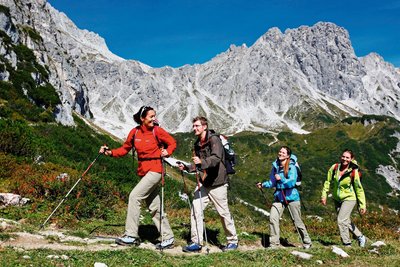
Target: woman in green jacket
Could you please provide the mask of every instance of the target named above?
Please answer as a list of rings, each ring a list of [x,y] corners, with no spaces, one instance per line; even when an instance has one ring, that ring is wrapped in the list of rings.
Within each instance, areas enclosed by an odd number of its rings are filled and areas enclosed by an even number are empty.
[[[333,191],[332,193],[337,213],[337,221],[342,241],[344,246],[349,247],[351,246],[351,241],[349,231],[351,231],[357,238],[358,242],[361,247],[364,247],[366,243],[366,238],[360,231],[351,221],[350,216],[352,211],[357,203],[361,215],[365,214],[366,210],[366,202],[364,190],[361,184],[359,170],[354,154],[351,150],[345,149],[342,153],[340,160],[340,163],[333,164],[328,171],[326,180],[322,192],[321,203],[326,206],[327,198],[327,193],[329,192],[330,184],[333,183]]]

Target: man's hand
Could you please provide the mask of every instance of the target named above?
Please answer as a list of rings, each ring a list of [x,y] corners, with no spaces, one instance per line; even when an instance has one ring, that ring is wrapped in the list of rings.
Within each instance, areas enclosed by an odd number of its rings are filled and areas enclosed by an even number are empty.
[[[199,157],[195,156],[193,158],[192,156],[193,163],[194,161],[195,165],[201,165],[201,159]]]
[[[182,171],[186,169],[185,165],[181,162],[177,162],[177,167]]]

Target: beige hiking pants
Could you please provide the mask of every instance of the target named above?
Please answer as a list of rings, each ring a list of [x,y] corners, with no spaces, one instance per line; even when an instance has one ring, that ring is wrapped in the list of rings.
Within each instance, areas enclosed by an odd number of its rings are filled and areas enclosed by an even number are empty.
[[[274,202],[271,208],[270,215],[270,245],[275,246],[280,245],[280,230],[279,223],[283,213],[285,207],[282,203],[278,202]],[[301,208],[300,201],[293,201],[288,204],[288,210],[289,208],[296,228],[297,228],[304,244],[312,243],[305,226],[301,218]]]
[[[220,217],[228,243],[238,243],[238,239],[235,228],[234,221],[229,210],[228,203],[227,193],[228,183],[220,186],[207,188],[203,186],[200,187],[200,192],[197,186],[194,193],[194,197],[193,202],[191,213],[191,241],[200,244],[203,242],[204,224],[203,220],[204,210],[206,208],[210,201],[213,203]]]
[[[139,182],[130,193],[129,198],[127,215],[125,229],[125,234],[131,236],[135,237],[139,237],[138,234],[140,211],[142,202],[144,201],[152,216],[152,219],[158,230],[160,233],[160,212],[161,210],[159,192],[159,184],[161,180],[161,174],[156,172],[149,172],[144,176],[143,176]],[[162,233],[161,234],[164,240],[174,237],[173,233],[170,226],[165,213],[161,228]]]
[[[340,234],[343,244],[351,244],[351,238],[350,240],[349,230],[357,237],[363,236],[362,235],[362,234],[358,228],[352,223],[350,218],[352,210],[353,210],[356,204],[356,200],[348,200],[346,201],[341,202],[343,203],[337,202],[335,200],[335,204],[337,213],[337,221]]]

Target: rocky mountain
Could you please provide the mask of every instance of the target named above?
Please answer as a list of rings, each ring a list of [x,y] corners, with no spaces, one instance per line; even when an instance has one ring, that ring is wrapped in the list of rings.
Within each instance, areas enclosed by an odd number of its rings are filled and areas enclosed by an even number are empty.
[[[72,113],[73,109],[119,137],[124,137],[134,124],[132,116],[143,104],[155,107],[163,127],[172,132],[183,132],[191,130],[191,118],[199,114],[207,116],[213,128],[228,134],[244,131],[271,131],[288,130],[305,133],[352,115],[367,114],[388,115],[400,120],[400,71],[373,52],[362,59],[355,55],[348,32],[343,28],[332,23],[320,22],[310,27],[305,26],[295,29],[287,29],[284,33],[273,27],[249,47],[245,45],[231,47],[208,62],[200,65],[188,65],[178,68],[153,68],[137,61],[122,59],[109,51],[103,38],[92,32],[78,29],[66,15],[56,10],[44,0],[0,0],[1,5],[8,8],[9,16],[4,12],[0,19],[0,30],[11,36],[18,36],[24,44],[33,50],[39,62],[50,69],[50,81],[60,95],[60,103],[56,119],[64,124],[73,124]],[[41,36],[38,40],[27,34],[21,34],[21,28],[29,29]],[[4,21],[8,18],[15,27],[11,27]],[[0,55],[6,53],[0,43]],[[7,79],[6,75],[0,74],[3,80]]]

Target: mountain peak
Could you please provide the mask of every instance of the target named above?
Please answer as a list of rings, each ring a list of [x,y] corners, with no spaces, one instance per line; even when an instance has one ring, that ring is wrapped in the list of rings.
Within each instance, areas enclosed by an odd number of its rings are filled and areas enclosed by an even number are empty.
[[[63,105],[64,115],[57,118],[71,118],[72,109],[119,137],[124,137],[135,124],[131,116],[143,105],[149,105],[155,108],[163,127],[172,132],[185,132],[191,130],[191,119],[197,115],[207,116],[211,126],[220,132],[230,134],[242,131],[278,131],[287,130],[305,133],[352,115],[367,114],[384,114],[400,119],[399,100],[400,73],[395,68],[372,54],[361,59],[355,55],[347,30],[329,22],[319,22],[312,26],[304,26],[294,29],[287,29],[284,33],[276,27],[269,30],[251,46],[231,46],[225,51],[204,64],[189,65],[179,68],[152,68],[137,61],[123,60],[109,51],[103,38],[94,33],[79,29],[63,14],[57,11],[44,1],[24,0],[17,6],[12,0],[0,0],[9,7],[14,24],[32,28],[44,39],[41,46],[30,46],[38,57],[51,71],[50,81],[58,91]]]

